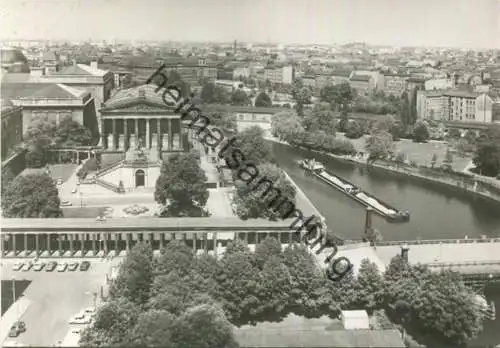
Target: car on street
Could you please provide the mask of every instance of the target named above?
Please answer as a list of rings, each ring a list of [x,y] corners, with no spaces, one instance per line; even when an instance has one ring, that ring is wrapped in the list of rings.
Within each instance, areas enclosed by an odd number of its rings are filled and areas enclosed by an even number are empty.
[[[13,270],[16,271],[20,271],[24,265],[24,263],[22,262],[16,262],[13,267]]]
[[[72,189],[71,193],[73,194],[77,193],[77,188],[76,187]]]
[[[83,330],[81,329],[83,328],[73,328],[71,331],[72,334],[76,334],[77,335],[81,334]]]
[[[77,314],[70,318],[69,323],[70,324],[88,324],[91,322],[91,318],[83,312],[81,312]]]
[[[56,182],[58,186],[59,185],[62,185],[63,181],[61,178],[58,178]]]
[[[14,325],[10,328],[8,336],[11,337],[16,337],[21,333],[25,332],[26,331],[26,327],[24,322],[22,321],[18,321],[14,323]]]
[[[72,203],[69,201],[61,201],[61,206],[72,206]]]
[[[42,270],[44,268],[45,264],[45,263],[38,261],[36,262],[35,262],[33,266],[33,270],[38,272]]]
[[[57,265],[56,270],[58,272],[63,272],[67,269],[68,265],[66,262],[62,262]]]
[[[28,262],[23,265],[21,270],[24,272],[25,272],[29,271],[32,267],[33,266],[32,262],[28,261],[30,262]]]
[[[58,262],[53,261],[49,261],[51,262],[48,262],[45,268],[45,271],[50,272],[54,271],[55,267],[56,269],[57,263]]]
[[[80,271],[87,271],[90,267],[90,262],[88,261],[83,261],[80,265]]]
[[[84,312],[87,316],[94,317],[96,313],[96,309],[92,307],[88,307],[83,310],[83,314]]]
[[[79,263],[78,265],[78,262],[73,262],[69,264],[68,269],[70,271],[75,271],[78,267]]]

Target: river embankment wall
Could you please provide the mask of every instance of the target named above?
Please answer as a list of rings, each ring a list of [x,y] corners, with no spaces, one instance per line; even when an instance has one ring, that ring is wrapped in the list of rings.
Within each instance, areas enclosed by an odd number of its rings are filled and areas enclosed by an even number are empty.
[[[500,185],[496,186],[485,180],[472,174],[455,172],[443,171],[422,166],[416,167],[404,164],[400,164],[386,160],[377,160],[376,162],[368,164],[365,158],[353,156],[337,155],[318,150],[314,150],[301,146],[295,146],[281,140],[271,137],[265,137],[266,140],[306,150],[331,157],[343,161],[375,168],[393,173],[418,179],[425,181],[444,185],[462,190],[487,199],[500,203]]]

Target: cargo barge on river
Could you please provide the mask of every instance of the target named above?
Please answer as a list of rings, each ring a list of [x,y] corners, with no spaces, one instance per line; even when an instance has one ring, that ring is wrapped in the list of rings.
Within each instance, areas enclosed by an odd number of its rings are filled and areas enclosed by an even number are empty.
[[[312,159],[310,160],[299,160],[298,165],[305,170],[317,177],[321,180],[332,186],[363,205],[370,208],[390,222],[408,222],[410,218],[409,212],[405,210],[401,210],[397,209],[377,198],[363,191],[343,178],[341,178],[326,170],[322,164]]]

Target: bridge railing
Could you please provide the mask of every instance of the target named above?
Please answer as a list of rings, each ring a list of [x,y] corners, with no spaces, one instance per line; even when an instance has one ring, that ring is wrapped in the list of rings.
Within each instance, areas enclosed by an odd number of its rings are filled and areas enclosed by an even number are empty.
[[[375,246],[399,246],[407,244],[408,245],[431,244],[460,244],[483,243],[500,243],[500,238],[468,238],[464,239],[447,239],[425,240],[420,240],[398,241],[381,241],[372,243]]]
[[[476,261],[454,262],[440,262],[426,263],[425,265],[432,268],[443,267],[453,267],[474,266],[493,266],[500,265],[500,260],[493,260],[491,261]]]

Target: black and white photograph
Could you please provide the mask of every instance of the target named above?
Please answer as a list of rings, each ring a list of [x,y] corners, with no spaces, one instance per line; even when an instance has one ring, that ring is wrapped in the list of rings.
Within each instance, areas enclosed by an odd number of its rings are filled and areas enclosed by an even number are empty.
[[[0,0],[0,99],[1,103],[0,246],[1,313],[0,340],[1,347],[289,348],[500,348],[500,231],[500,0]]]

